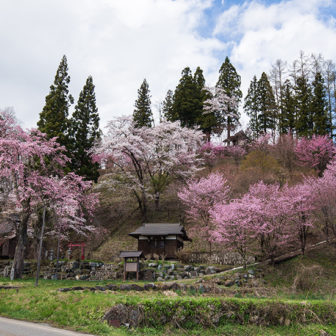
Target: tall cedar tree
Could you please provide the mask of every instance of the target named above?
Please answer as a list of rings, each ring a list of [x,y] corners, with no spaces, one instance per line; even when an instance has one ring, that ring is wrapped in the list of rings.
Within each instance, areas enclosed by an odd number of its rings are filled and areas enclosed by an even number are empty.
[[[146,80],[147,79],[144,79],[138,91],[138,98],[135,102],[135,109],[133,113],[133,120],[135,123],[136,127],[151,127],[153,123],[153,116],[151,108],[151,99],[150,93],[149,86]]]
[[[254,138],[256,138],[260,135],[261,131],[259,123],[259,115],[258,94],[258,83],[257,78],[258,77],[254,76],[253,79],[250,84],[247,95],[246,96],[244,102],[244,110],[250,118],[249,122],[249,126],[253,134]]]
[[[205,81],[203,73],[203,70],[199,67],[196,68],[193,78],[195,88],[194,91],[194,95],[195,113],[198,116],[196,120],[197,125],[199,125],[202,130],[205,134],[209,134],[209,122],[208,124],[209,119],[203,114],[203,106],[205,101],[208,97],[208,93],[205,89]]]
[[[98,163],[93,163],[89,152],[93,147],[96,142],[100,139],[99,120],[98,110],[96,104],[95,88],[92,77],[89,75],[81,92],[74,112],[70,121],[70,126],[69,137],[71,141],[70,148],[70,152],[71,160],[70,167],[72,171],[88,180],[92,180],[97,182],[99,175],[98,171],[99,167]]]
[[[281,110],[278,118],[279,122],[279,126],[278,124],[280,134],[289,134],[287,133],[293,134],[295,129],[295,98],[293,94],[293,89],[291,84],[289,80],[286,80],[281,88]]]
[[[328,120],[330,126],[331,124],[330,136],[333,136],[333,115],[335,112],[336,87],[336,71],[335,64],[330,60],[329,60],[325,62],[325,80],[326,86],[325,84],[327,98],[327,102]]]
[[[204,83],[204,79],[202,70],[198,67],[193,78],[191,68],[187,67],[182,70],[182,76],[175,90],[174,95],[174,99],[172,109],[172,116],[171,121],[179,120],[182,127],[192,127],[200,125],[201,120],[203,111],[203,103],[205,99],[201,93],[202,89],[202,83]]]
[[[275,131],[275,121],[274,123],[275,118],[274,116],[276,112],[276,104],[274,96],[271,85],[265,72],[263,72],[257,84],[257,94],[259,113],[258,118],[261,131],[265,134],[268,130]]]
[[[307,137],[311,137],[313,133],[313,120],[311,110],[311,97],[312,99],[311,89],[306,76],[299,76],[296,80],[295,90],[296,112],[296,131],[297,135],[301,137],[303,136]]]
[[[326,91],[324,85],[324,81],[322,76],[320,72],[316,72],[314,80],[312,84],[313,92],[311,107],[314,126],[313,132],[317,135],[326,135],[331,133],[331,126],[329,123],[327,111]]]
[[[173,113],[173,109],[174,95],[172,90],[168,90],[165,98],[163,102],[162,103],[162,109],[163,117],[168,121],[172,121],[177,120],[177,116],[174,116]]]
[[[69,143],[68,140],[68,129],[69,123],[68,119],[69,107],[73,102],[73,98],[69,93],[68,86],[70,81],[70,77],[68,74],[68,65],[66,56],[64,55],[57,70],[54,82],[50,87],[50,91],[45,100],[45,105],[40,115],[40,119],[37,124],[40,131],[47,134],[48,138],[58,137],[58,142],[68,148]]]
[[[226,94],[231,98],[235,98],[237,102],[236,108],[234,109],[230,106],[227,107],[227,111],[225,120],[227,132],[227,137],[230,138],[230,131],[235,129],[239,124],[240,114],[238,110],[239,104],[241,100],[242,96],[242,91],[240,90],[241,82],[241,77],[237,73],[235,67],[231,63],[228,57],[226,57],[224,62],[221,67],[219,71],[219,78],[216,86],[224,89]]]

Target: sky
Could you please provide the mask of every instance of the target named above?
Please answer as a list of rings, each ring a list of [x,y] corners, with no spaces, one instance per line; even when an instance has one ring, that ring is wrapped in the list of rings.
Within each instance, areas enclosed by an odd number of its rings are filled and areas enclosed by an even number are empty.
[[[35,127],[62,56],[67,55],[70,78],[70,91],[76,102],[87,77],[92,74],[94,83],[102,130],[113,117],[132,114],[138,90],[144,78],[148,81],[151,94],[152,108],[156,117],[159,104],[164,98],[168,89],[174,90],[179,81],[182,69],[188,66],[194,71],[198,65],[203,69],[207,85],[212,86],[216,83],[220,66],[227,55],[242,79],[242,89],[244,97],[254,74],[258,77],[263,71],[268,72],[278,58],[291,64],[303,50],[306,55],[319,54],[336,62],[336,0],[261,0],[257,1],[221,0],[0,0],[0,109],[12,107],[23,128]]]

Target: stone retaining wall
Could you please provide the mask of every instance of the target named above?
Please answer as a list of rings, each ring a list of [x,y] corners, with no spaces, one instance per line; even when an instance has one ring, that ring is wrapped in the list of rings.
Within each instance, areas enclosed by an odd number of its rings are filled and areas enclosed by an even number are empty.
[[[307,324],[311,323],[328,324],[336,323],[336,305],[333,303],[310,303],[306,302],[296,303],[266,300],[257,302],[252,300],[244,300],[229,299],[225,300],[205,298],[199,299],[181,299],[169,300],[165,299],[148,301],[138,305],[121,303],[114,306],[104,315],[103,319],[107,321],[111,326],[144,327],[161,327],[165,325],[170,325],[180,328],[190,328],[198,326],[209,327],[224,325],[227,323],[244,324],[250,324],[262,326],[288,326],[294,324]]]
[[[107,264],[100,262],[76,261],[65,262],[60,260],[58,266],[53,262],[46,266],[41,266],[41,277],[45,279],[57,280],[58,279],[81,280],[93,280],[97,281],[106,280],[117,280],[123,278],[123,263]],[[213,266],[204,266],[184,265],[177,262],[173,263],[163,262],[141,262],[140,280],[151,281],[170,281],[194,278],[207,274],[214,274],[223,270]],[[36,263],[25,263],[25,269],[24,274],[32,278],[36,271]],[[10,261],[6,261],[0,265],[0,272],[4,277],[8,277],[10,272]],[[127,275],[129,279],[135,279],[135,274],[131,273]]]

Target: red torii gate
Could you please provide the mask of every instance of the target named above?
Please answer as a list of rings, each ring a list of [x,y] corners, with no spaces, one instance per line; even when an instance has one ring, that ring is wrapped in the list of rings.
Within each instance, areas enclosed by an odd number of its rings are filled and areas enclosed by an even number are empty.
[[[81,260],[84,260],[85,258],[85,248],[86,244],[84,243],[70,243],[69,242],[68,247],[71,252],[71,248],[74,247],[81,247]]]

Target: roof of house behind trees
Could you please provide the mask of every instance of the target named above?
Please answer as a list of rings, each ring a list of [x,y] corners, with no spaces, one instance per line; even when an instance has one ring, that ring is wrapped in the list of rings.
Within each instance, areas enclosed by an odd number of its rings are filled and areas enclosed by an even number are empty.
[[[246,133],[242,130],[241,130],[235,134],[224,140],[224,142],[235,142],[241,140],[248,140],[249,138]]]
[[[129,235],[134,237],[137,238],[141,235],[144,236],[158,236],[177,235],[182,236],[183,240],[190,240],[187,235],[185,230],[183,226],[178,223],[145,223],[135,231],[129,234]]]

